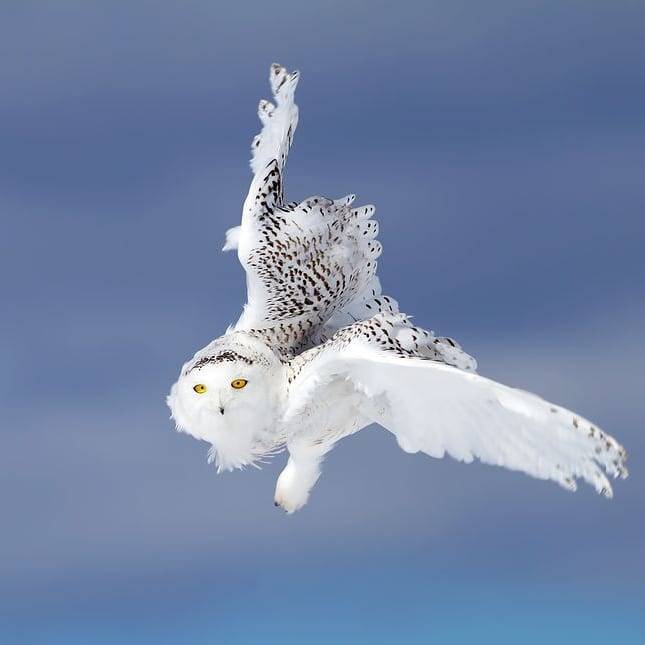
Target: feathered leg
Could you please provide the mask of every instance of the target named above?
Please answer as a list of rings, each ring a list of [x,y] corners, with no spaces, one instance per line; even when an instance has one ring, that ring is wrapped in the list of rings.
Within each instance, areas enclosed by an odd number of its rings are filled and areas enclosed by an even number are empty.
[[[301,508],[307,503],[310,492],[321,474],[321,462],[327,450],[318,445],[301,443],[299,442],[296,446],[292,445],[289,446],[290,457],[286,466],[281,473],[277,481],[274,500],[274,504],[288,513],[292,513]]]

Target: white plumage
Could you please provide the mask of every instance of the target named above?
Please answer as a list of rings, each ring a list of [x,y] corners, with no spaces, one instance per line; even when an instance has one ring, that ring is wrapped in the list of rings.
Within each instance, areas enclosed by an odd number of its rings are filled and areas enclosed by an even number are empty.
[[[219,471],[253,464],[286,447],[290,458],[277,483],[274,502],[290,513],[303,506],[320,474],[321,461],[338,440],[374,422],[392,432],[403,450],[469,462],[476,459],[554,481],[573,491],[581,478],[609,498],[613,492],[607,476],[626,477],[625,451],[614,439],[582,417],[527,392],[502,385],[475,373],[477,363],[453,341],[412,325],[395,300],[382,294],[377,274],[377,259],[382,252],[373,206],[353,207],[354,195],[335,200],[314,196],[297,203],[284,200],[283,171],[298,121],[294,95],[299,76],[273,64],[269,77],[275,103],[260,101],[258,112],[263,130],[252,140],[252,183],[243,207],[241,225],[227,231],[224,250],[236,250],[247,275],[247,303],[236,325],[200,351],[183,366],[167,400],[178,430],[210,443],[209,459],[216,460]]]

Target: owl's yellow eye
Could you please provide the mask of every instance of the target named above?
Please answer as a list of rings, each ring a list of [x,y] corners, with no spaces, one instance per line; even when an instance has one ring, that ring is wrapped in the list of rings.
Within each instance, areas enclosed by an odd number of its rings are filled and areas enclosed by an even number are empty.
[[[199,394],[205,393],[207,391],[207,387],[203,384],[196,384],[193,388],[194,391]]]
[[[244,388],[247,384],[249,382],[245,379],[241,378],[237,379],[235,379],[231,382],[231,386],[235,389],[240,389]]]

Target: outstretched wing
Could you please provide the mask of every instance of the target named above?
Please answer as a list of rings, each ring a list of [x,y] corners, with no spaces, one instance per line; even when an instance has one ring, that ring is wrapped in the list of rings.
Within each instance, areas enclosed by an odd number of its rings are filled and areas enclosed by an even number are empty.
[[[381,245],[376,239],[379,225],[371,218],[374,212],[373,206],[352,207],[354,195],[335,200],[319,197],[311,197],[299,203],[287,203],[283,196],[283,171],[298,119],[298,109],[294,102],[294,93],[299,77],[297,72],[289,73],[283,67],[274,64],[269,75],[275,103],[261,100],[258,111],[263,128],[253,141],[251,166],[254,176],[243,210],[241,226],[228,231],[225,249],[237,248],[240,261],[247,274],[247,303],[235,329],[255,332],[281,355],[288,358],[326,338],[339,327],[378,311],[397,311],[397,304],[389,298],[380,296],[376,258],[381,254]]]
[[[576,477],[585,480],[607,497],[613,494],[605,473],[626,478],[625,451],[614,439],[582,417],[527,392],[506,386],[459,367],[468,367],[467,356],[448,343],[443,343],[411,326],[403,316],[380,315],[342,330],[325,344],[303,353],[292,361],[291,387],[288,418],[306,415],[325,399],[324,388],[341,381],[346,383],[348,397],[361,393],[355,415],[379,424],[394,433],[401,448],[408,452],[423,452],[438,459],[447,454],[460,461],[469,462],[476,458],[486,463],[521,471],[541,479],[550,479],[571,490],[576,489]]]

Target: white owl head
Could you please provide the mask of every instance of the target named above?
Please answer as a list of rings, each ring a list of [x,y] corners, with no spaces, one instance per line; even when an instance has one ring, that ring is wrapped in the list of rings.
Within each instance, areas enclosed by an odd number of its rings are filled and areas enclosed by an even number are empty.
[[[277,421],[281,393],[284,389],[279,360],[266,346],[244,332],[238,332],[217,339],[195,354],[192,360],[183,366],[179,379],[172,387],[167,401],[178,430],[210,443],[209,461],[215,460],[219,471],[242,467],[252,463],[274,449],[275,437],[274,426]]]

